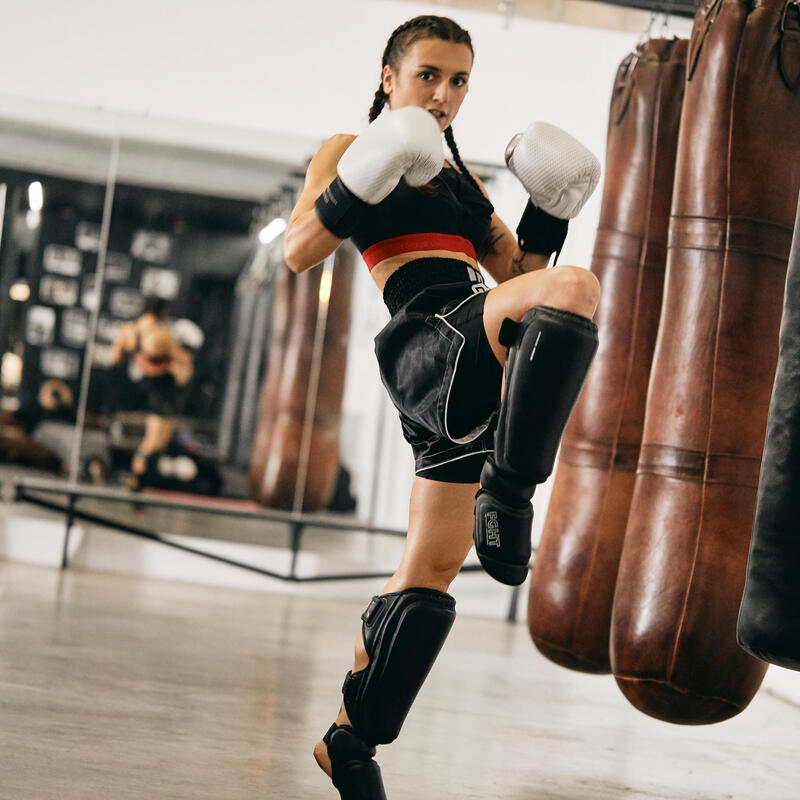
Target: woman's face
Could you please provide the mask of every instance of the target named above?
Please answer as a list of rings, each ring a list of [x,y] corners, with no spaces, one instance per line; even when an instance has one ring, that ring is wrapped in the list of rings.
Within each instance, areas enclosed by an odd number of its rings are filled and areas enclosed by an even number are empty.
[[[387,65],[383,72],[383,90],[389,97],[389,105],[392,110],[410,105],[425,109],[435,116],[442,131],[452,123],[468,90],[468,81],[473,59],[468,45],[449,42],[436,38],[425,38],[414,43],[403,56],[397,72]]]

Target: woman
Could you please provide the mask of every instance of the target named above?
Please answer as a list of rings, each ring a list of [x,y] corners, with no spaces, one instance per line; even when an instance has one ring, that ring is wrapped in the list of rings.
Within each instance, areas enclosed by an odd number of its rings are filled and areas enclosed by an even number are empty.
[[[164,449],[169,444],[175,429],[175,417],[180,413],[183,387],[187,385],[193,374],[192,355],[179,345],[172,333],[165,323],[168,307],[167,301],[157,297],[147,297],[145,303],[143,313],[137,320],[123,325],[112,347],[112,362],[116,364],[131,357],[135,368],[142,374],[141,383],[147,398],[147,412],[144,437],[134,454],[131,466],[133,474],[131,489],[140,489],[142,477],[146,472],[149,456]]]
[[[352,671],[346,677],[340,714],[313,753],[345,800],[384,798],[374,745],[393,741],[454,620],[454,600],[446,592],[473,543],[486,570],[504,583],[519,584],[525,579],[530,552],[531,499],[535,485],[549,476],[563,429],[596,348],[596,328],[590,320],[599,298],[599,284],[588,270],[566,266],[543,269],[566,235],[567,219],[578,212],[598,182],[599,168],[596,159],[570,136],[540,123],[511,141],[505,160],[532,195],[515,237],[495,213],[480,182],[469,173],[459,155],[450,126],[466,95],[474,55],[469,34],[448,18],[425,16],[411,19],[393,32],[384,52],[381,79],[369,116],[371,125],[359,136],[337,135],[328,140],[310,162],[303,191],[292,214],[285,239],[285,262],[296,273],[317,265],[348,236],[359,248],[393,318],[375,340],[382,379],[400,413],[404,434],[414,450],[416,465],[405,550],[397,571],[365,611]],[[479,262],[499,284],[488,292],[480,277]],[[444,133],[455,164],[445,164],[440,133]],[[504,400],[500,404],[505,364]]]

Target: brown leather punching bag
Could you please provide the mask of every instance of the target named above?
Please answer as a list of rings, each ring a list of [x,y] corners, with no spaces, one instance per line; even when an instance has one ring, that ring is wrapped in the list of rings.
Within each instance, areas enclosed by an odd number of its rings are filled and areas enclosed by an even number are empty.
[[[610,110],[603,201],[591,268],[602,284],[601,300],[595,317],[600,333],[599,349],[578,402],[563,437],[558,467],[543,532],[533,567],[528,620],[530,634],[538,649],[553,662],[584,672],[610,673],[609,630],[616,575],[633,487],[644,419],[646,393],[661,306],[669,217],[680,114],[685,78],[687,40],[656,39],[645,43],[623,61],[616,76]]]
[[[248,482],[250,497],[258,498],[269,453],[269,443],[273,426],[274,415],[278,407],[278,399],[284,360],[287,350],[287,344],[289,335],[295,285],[294,274],[288,269],[278,268],[276,276],[270,321],[270,328],[267,352],[267,370],[264,376],[259,404],[258,423],[249,465]]]
[[[339,462],[339,433],[344,384],[355,251],[347,242],[335,252],[332,272],[323,265],[295,276],[287,270],[282,278],[288,285],[279,285],[276,292],[269,360],[262,393],[261,414],[251,461],[249,480],[253,498],[268,507],[312,511],[324,508],[334,488]]]
[[[651,373],[641,453],[617,581],[611,628],[611,665],[621,691],[641,711],[672,723],[709,724],[731,717],[746,707],[761,683],[766,666],[740,649],[736,641],[736,619],[743,588],[768,409],[777,357],[783,290],[800,176],[799,10],[792,0],[712,0],[698,12],[689,49],[686,87],[679,140],[662,313]]]

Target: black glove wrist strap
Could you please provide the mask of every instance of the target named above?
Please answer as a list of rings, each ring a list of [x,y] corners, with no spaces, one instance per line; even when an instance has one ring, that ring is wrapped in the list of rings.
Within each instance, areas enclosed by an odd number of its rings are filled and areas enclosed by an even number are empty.
[[[348,238],[356,229],[368,204],[356,196],[337,176],[315,201],[315,208],[317,216],[324,227],[336,236],[342,239]]]
[[[568,220],[556,218],[536,206],[529,200],[516,231],[520,250],[526,253],[542,254],[548,256],[554,252],[559,253],[566,238],[568,227]]]

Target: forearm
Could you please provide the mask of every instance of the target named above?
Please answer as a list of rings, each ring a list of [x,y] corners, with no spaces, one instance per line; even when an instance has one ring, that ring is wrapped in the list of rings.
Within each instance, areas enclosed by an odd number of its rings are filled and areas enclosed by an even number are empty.
[[[111,356],[111,364],[116,365],[123,361],[126,354],[120,341],[116,340],[112,345]]]
[[[551,256],[547,255],[523,252],[515,242],[513,249],[509,247],[503,258],[499,258],[495,254],[482,261],[482,265],[495,281],[499,284],[517,276],[546,268]]]
[[[510,261],[508,278],[539,270],[546,268],[549,262],[550,255],[523,252],[517,245]]]
[[[317,217],[315,209],[311,208],[295,217],[291,220],[284,239],[284,255],[287,266],[295,273],[299,273],[317,265],[334,252],[341,243],[342,239],[334,235],[324,227]]]

